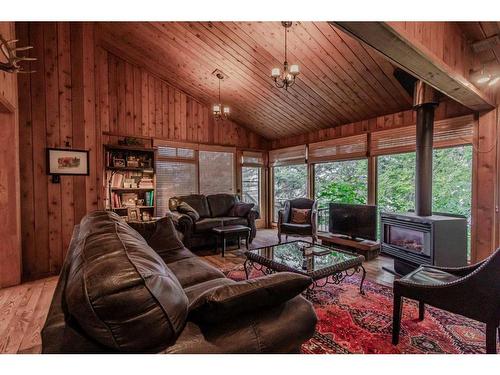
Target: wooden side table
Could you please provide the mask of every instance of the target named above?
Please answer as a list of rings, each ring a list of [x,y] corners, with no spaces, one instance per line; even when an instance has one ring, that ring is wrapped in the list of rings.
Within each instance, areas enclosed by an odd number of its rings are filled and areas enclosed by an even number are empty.
[[[246,249],[249,250],[250,228],[243,225],[228,225],[226,226],[216,227],[212,229],[212,230],[216,236],[217,240],[216,245],[216,252],[219,248],[219,242],[222,241],[222,249],[221,254],[223,258],[225,256],[226,244],[226,238],[231,237],[238,236],[238,248],[240,248],[241,237],[245,235],[246,243]]]
[[[379,255],[380,251],[380,244],[378,241],[362,240],[354,240],[345,236],[328,233],[324,232],[325,233],[318,233],[318,237],[321,241],[321,245],[332,246],[342,249],[346,250],[351,251],[364,256],[366,260],[370,260],[375,258]]]

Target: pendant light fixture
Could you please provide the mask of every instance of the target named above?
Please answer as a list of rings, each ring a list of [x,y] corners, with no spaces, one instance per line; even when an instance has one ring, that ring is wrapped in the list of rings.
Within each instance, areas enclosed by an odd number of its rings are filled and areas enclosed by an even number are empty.
[[[277,67],[272,69],[271,75],[277,88],[285,88],[286,91],[290,87],[295,83],[296,77],[300,72],[299,65],[295,64],[288,66],[287,55],[287,36],[288,30],[292,25],[292,21],[283,21],[281,23],[284,28],[285,33],[284,40],[284,48],[285,60],[283,66],[283,70]]]
[[[219,86],[218,87],[218,103],[213,105],[213,114],[215,119],[217,120],[221,120],[229,117],[230,111],[229,107],[225,105],[223,107],[221,100],[221,82],[224,78],[224,75],[219,71],[215,74],[218,79]]]

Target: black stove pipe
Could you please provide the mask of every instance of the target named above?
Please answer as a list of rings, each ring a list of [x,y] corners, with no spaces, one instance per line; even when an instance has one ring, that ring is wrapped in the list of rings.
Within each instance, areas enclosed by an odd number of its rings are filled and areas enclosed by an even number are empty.
[[[434,89],[421,81],[416,81],[414,89],[414,108],[416,111],[416,170],[415,211],[418,216],[432,216],[432,177],[433,143],[434,111],[438,104],[437,93]]]

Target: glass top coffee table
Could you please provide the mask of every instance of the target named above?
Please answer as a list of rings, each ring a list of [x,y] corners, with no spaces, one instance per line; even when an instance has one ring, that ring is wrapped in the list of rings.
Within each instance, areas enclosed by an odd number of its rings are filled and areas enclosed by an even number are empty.
[[[287,243],[274,245],[247,251],[245,252],[246,260],[244,264],[245,272],[247,280],[252,267],[253,268],[266,274],[277,272],[294,272],[309,276],[313,279],[313,283],[306,293],[306,297],[315,287],[322,287],[328,284],[340,284],[346,277],[351,276],[358,272],[362,272],[360,284],[360,293],[364,295],[363,288],[366,272],[362,264],[364,260],[364,256],[351,253],[346,251],[302,241],[294,241]]]

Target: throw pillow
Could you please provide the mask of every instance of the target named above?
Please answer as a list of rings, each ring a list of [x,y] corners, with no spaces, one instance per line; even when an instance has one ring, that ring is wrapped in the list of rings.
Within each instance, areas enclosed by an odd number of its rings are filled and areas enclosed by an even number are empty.
[[[252,203],[237,202],[230,210],[229,212],[229,216],[234,217],[246,217],[250,212],[255,205]]]
[[[223,322],[233,318],[238,318],[243,314],[252,312],[279,305],[289,300],[303,292],[311,283],[312,279],[307,276],[299,274],[287,272],[279,272],[279,273],[219,286],[208,290],[189,304],[189,315],[192,321],[209,324]]]
[[[182,202],[177,205],[177,211],[184,214],[188,215],[195,222],[199,220],[200,219],[200,215],[199,214],[195,209],[185,202]]]
[[[309,224],[310,222],[310,214],[311,210],[309,209],[302,209],[292,208],[291,223],[296,224]]]

